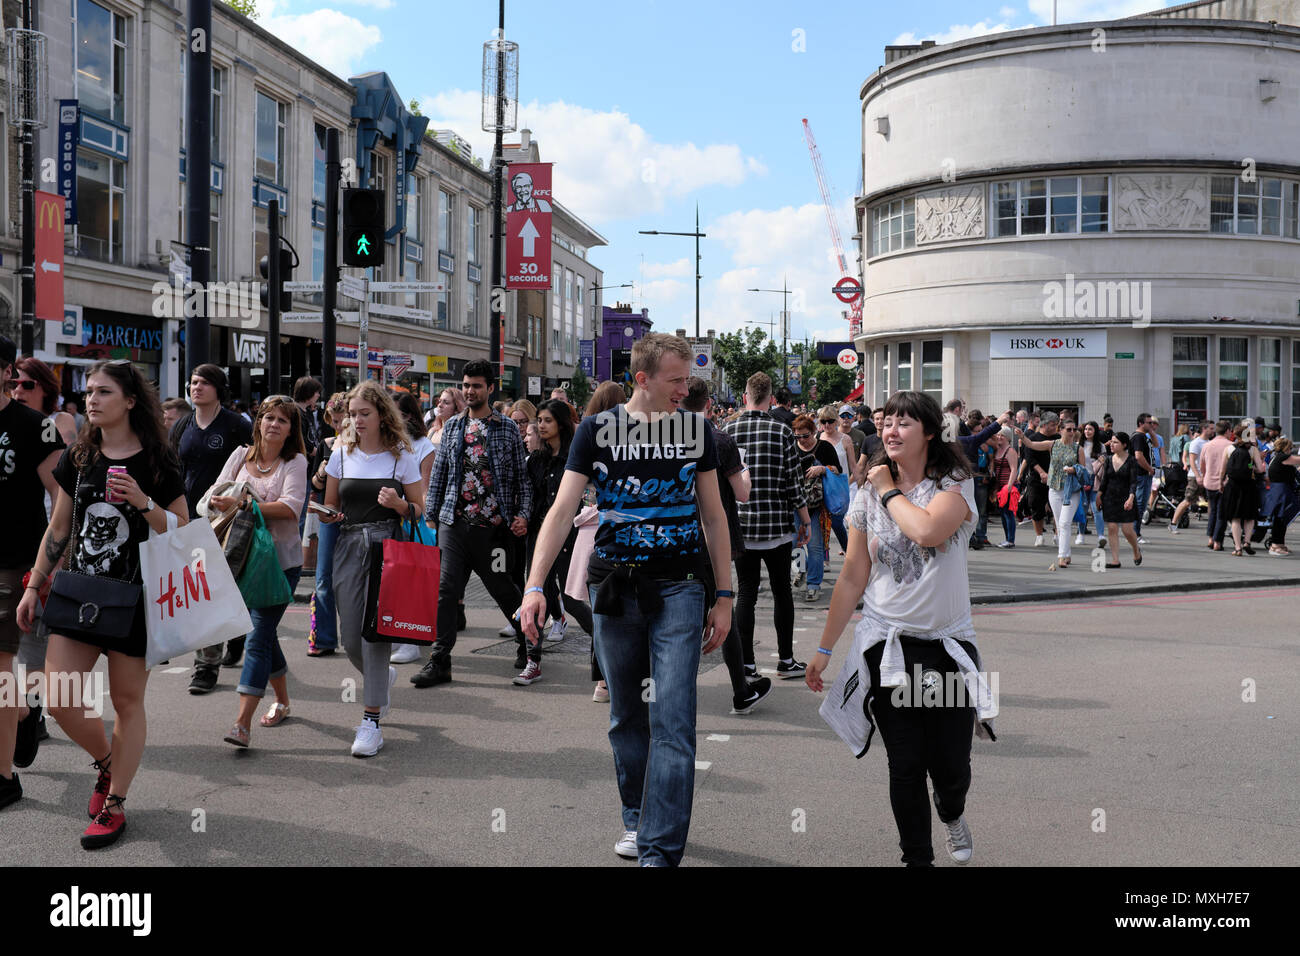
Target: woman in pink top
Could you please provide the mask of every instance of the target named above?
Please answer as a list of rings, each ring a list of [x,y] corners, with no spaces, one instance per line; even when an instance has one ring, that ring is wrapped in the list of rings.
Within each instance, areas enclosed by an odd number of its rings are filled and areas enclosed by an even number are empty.
[[[217,481],[245,481],[253,492],[272,538],[291,593],[296,588],[304,556],[297,522],[307,494],[307,465],[300,416],[291,397],[281,395],[268,397],[258,408],[251,447],[239,447],[230,457]],[[263,727],[274,727],[290,715],[287,688],[287,663],[278,642],[277,627],[289,604],[249,610],[254,627],[246,642],[243,668],[238,688],[239,700],[236,722],[223,739],[238,747],[248,747],[252,716],[269,682],[277,699],[259,721]],[[239,504],[232,496],[212,495],[208,506],[224,511]]]

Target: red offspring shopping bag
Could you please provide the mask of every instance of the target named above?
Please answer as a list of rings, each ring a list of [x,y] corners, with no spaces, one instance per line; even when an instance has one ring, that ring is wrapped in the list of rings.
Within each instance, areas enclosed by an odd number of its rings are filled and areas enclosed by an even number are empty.
[[[382,560],[373,560],[369,588],[371,596],[362,636],[368,641],[426,645],[432,644],[437,636],[436,620],[440,574],[440,549],[424,542],[428,533],[419,523],[407,522],[409,540],[392,538],[382,541]]]

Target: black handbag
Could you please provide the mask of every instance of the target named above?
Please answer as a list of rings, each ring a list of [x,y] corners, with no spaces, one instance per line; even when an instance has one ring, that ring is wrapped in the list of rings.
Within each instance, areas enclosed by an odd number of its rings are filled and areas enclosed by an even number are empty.
[[[123,640],[131,634],[135,617],[142,595],[142,585],[100,575],[87,574],[74,566],[78,552],[77,539],[78,530],[77,511],[81,475],[79,470],[74,495],[73,520],[73,541],[67,568],[54,575],[49,598],[41,616],[52,633],[63,633],[69,630],[92,634],[105,638]]]
[[[223,551],[233,576],[238,580],[242,574],[250,552],[257,527],[257,521],[251,506],[251,496],[245,498],[228,528],[222,541]]]

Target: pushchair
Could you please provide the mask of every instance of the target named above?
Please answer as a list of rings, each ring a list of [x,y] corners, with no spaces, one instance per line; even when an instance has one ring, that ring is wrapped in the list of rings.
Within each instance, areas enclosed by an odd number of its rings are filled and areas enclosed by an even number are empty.
[[[1157,517],[1167,522],[1171,520],[1186,492],[1187,478],[1185,469],[1180,465],[1166,465],[1161,470],[1161,475],[1158,480],[1155,505],[1147,510],[1144,523],[1148,525]],[[1179,529],[1189,528],[1190,523],[1190,508],[1179,521]]]

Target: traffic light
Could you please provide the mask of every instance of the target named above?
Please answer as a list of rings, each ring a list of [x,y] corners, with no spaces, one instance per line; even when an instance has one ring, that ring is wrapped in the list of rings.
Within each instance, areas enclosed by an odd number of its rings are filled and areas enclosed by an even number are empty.
[[[380,189],[346,188],[343,192],[343,262],[345,266],[372,267],[384,264],[385,240],[384,191]]]
[[[259,263],[259,272],[264,281],[259,293],[262,306],[269,311],[272,303],[272,286],[274,285],[278,298],[280,313],[292,311],[292,293],[283,290],[283,284],[291,280],[294,263],[294,256],[288,248],[281,246],[279,251],[278,274],[272,279],[269,256],[263,256]]]

